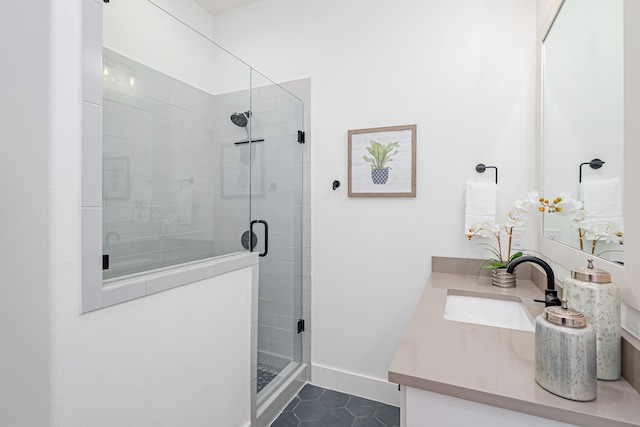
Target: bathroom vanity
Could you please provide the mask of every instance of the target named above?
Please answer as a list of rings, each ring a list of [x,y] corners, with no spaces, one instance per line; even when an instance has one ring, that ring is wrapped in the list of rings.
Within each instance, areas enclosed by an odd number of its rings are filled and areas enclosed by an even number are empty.
[[[476,278],[474,264],[469,261],[444,258],[433,258],[433,271],[397,350],[388,372],[389,381],[402,385],[402,426],[409,427],[432,425],[441,427],[471,424],[475,426],[608,426],[640,426],[640,396],[624,378],[616,381],[598,381],[596,400],[589,402],[576,402],[553,395],[539,386],[534,379],[534,333],[523,328],[515,329],[444,319],[444,313],[448,295],[466,295],[497,300],[520,301],[532,320],[543,311],[544,305],[532,300],[544,298],[543,292],[533,281],[520,278],[516,287],[507,289],[492,286],[489,276]]]

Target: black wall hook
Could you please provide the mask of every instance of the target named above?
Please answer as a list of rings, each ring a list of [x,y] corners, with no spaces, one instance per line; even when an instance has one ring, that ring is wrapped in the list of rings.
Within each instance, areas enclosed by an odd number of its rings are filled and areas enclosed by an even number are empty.
[[[588,165],[593,169],[598,169],[602,167],[605,162],[601,160],[596,158],[588,162],[581,163],[579,167],[579,182],[582,182],[582,168],[584,165]]]
[[[340,188],[340,182],[338,180],[334,180],[332,184],[332,189],[335,191],[339,186]]]
[[[479,173],[484,173],[486,169],[491,169],[491,168],[495,169],[495,182],[497,185],[498,181],[498,170],[496,166],[487,166],[484,164],[481,163],[477,165],[476,166],[475,170]]]

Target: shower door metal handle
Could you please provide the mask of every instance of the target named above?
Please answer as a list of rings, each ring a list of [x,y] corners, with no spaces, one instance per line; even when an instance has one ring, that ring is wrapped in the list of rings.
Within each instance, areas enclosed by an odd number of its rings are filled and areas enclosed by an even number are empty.
[[[264,220],[255,220],[251,221],[250,226],[251,236],[253,236],[253,228],[254,224],[258,223],[262,223],[264,226],[264,252],[259,254],[259,257],[263,257],[267,255],[268,251],[268,223]],[[251,242],[250,249],[251,253],[253,250],[253,242]]]

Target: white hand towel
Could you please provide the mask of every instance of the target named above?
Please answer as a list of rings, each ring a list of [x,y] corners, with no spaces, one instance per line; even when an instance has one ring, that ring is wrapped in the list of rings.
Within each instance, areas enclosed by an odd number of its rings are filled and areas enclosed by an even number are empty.
[[[609,179],[584,181],[580,184],[581,196],[586,214],[586,218],[583,222],[588,225],[593,226],[608,224],[615,224],[623,227],[623,199],[620,178],[613,178]]]
[[[465,216],[465,236],[469,229],[483,222],[489,222],[495,225],[496,217],[497,185],[494,183],[489,183],[467,182],[466,193]]]
[[[183,190],[179,192],[178,211],[178,219],[179,223],[188,225],[192,223],[193,207],[194,198],[194,194],[193,190]]]

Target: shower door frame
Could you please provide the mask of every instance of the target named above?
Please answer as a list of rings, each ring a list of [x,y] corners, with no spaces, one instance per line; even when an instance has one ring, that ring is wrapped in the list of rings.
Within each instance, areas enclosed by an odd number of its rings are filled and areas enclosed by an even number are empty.
[[[304,155],[303,148],[304,110],[304,103],[295,96],[251,69],[251,110],[248,130],[251,152],[251,181],[250,223],[265,222],[263,231],[272,233],[270,248],[260,245],[254,250],[260,252],[259,318],[258,333],[257,362],[264,358],[273,360],[277,355],[268,355],[265,346],[271,344],[260,333],[283,333],[282,323],[287,321],[290,328],[291,352],[286,365],[273,381],[257,394],[256,401],[260,413],[270,412],[264,406],[269,403],[286,398],[287,402],[296,393],[286,389],[297,389],[303,383],[293,381],[298,387],[291,387],[293,378],[306,378],[306,367],[302,363],[302,335],[304,322],[302,312],[303,190],[303,169]],[[262,309],[266,304],[283,306],[289,303],[290,297],[292,313],[275,314],[279,328],[273,329],[259,321],[274,313],[265,313]],[[279,136],[269,139],[271,129],[268,123],[278,114],[294,118],[287,123],[286,139]],[[291,276],[282,279],[291,279],[290,295],[282,295],[287,289],[274,287],[274,269],[288,265]],[[268,104],[269,96],[275,97],[283,109],[260,111],[260,105]],[[259,235],[258,240],[269,239],[268,234],[262,234],[263,226],[258,226],[253,230]],[[290,248],[281,243],[287,236],[286,229],[292,230]],[[275,266],[269,266],[272,257],[276,257]],[[256,161],[265,161],[263,165],[255,165]],[[253,175],[259,166],[259,175]],[[300,375],[301,365],[305,375]],[[286,108],[290,103],[294,108]],[[274,290],[279,294],[274,298]],[[292,173],[287,176],[287,169]],[[291,220],[290,227],[286,221]]]

